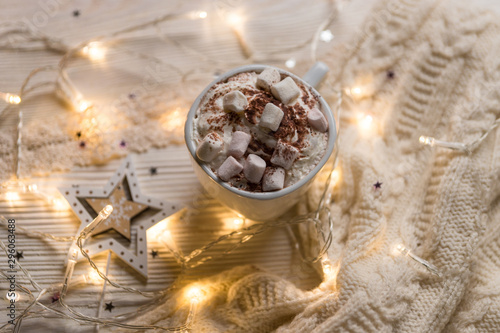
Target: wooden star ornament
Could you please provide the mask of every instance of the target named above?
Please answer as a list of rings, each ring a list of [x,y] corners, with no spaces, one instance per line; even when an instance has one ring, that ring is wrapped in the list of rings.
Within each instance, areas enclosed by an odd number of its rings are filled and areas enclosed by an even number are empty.
[[[99,225],[85,242],[83,248],[91,257],[108,250],[110,250],[144,277],[147,278],[147,262],[148,256],[146,231],[161,221],[179,211],[182,207],[177,204],[145,196],[140,192],[138,180],[130,157],[128,157],[109,180],[107,184],[102,188],[81,187],[80,185],[74,185],[70,188],[63,188],[59,189],[81,222],[76,234],[77,238],[80,233],[98,214],[108,204],[113,205],[113,211],[110,216]],[[79,254],[78,260],[86,259],[81,255],[75,241],[68,252],[72,253],[75,248]]]

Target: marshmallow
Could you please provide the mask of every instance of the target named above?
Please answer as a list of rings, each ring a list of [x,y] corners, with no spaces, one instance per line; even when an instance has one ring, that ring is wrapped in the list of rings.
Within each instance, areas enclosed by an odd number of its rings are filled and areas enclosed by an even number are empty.
[[[217,172],[218,176],[224,181],[228,181],[231,177],[238,175],[243,169],[243,167],[234,157],[230,156],[222,163]]]
[[[274,131],[278,130],[282,120],[284,113],[280,108],[271,103],[267,103],[265,107],[261,116],[259,125],[262,127],[268,128]]]
[[[242,113],[245,109],[248,104],[247,99],[244,94],[239,91],[233,91],[231,92],[226,94],[223,98],[223,107],[224,111],[229,112],[233,111],[234,112],[238,113]]]
[[[285,174],[285,170],[282,168],[268,167],[265,171],[263,178],[262,187],[263,191],[266,192],[278,190],[283,189],[284,185]]]
[[[279,82],[281,78],[280,74],[276,69],[269,67],[268,67],[260,73],[257,77],[256,85],[257,87],[269,92],[271,88],[271,86]]]
[[[288,170],[292,165],[295,160],[299,154],[299,150],[296,148],[280,140],[279,140],[274,151],[270,161],[274,164],[282,167]]]
[[[251,183],[259,183],[263,175],[266,168],[266,163],[260,156],[253,154],[249,154],[246,160],[243,171],[246,179]]]
[[[308,120],[309,123],[312,128],[319,131],[323,133],[327,131],[328,127],[328,123],[325,117],[321,111],[317,108],[314,108],[309,111],[307,116]]]
[[[236,158],[239,158],[243,156],[246,151],[249,144],[251,140],[251,135],[241,131],[235,131],[232,135],[231,142],[228,149],[228,155],[230,155]]]
[[[271,91],[275,98],[279,99],[283,104],[288,104],[296,99],[300,94],[300,89],[295,82],[291,77],[287,77],[280,82],[275,84],[271,87]]]
[[[224,143],[223,139],[215,132],[210,132],[212,133],[207,134],[197,148],[196,153],[197,157],[201,160],[205,162],[209,162],[213,160],[219,153],[222,150]]]

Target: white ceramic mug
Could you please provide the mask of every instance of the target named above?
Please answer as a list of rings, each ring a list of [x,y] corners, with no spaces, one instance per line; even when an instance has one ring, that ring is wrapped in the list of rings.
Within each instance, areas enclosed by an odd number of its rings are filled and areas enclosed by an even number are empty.
[[[299,201],[305,194],[312,182],[330,158],[334,149],[337,135],[335,119],[329,106],[314,88],[328,72],[328,66],[318,61],[302,79],[289,72],[276,68],[280,73],[291,77],[307,86],[312,88],[313,93],[318,96],[321,109],[328,121],[329,126],[327,147],[323,157],[310,173],[298,182],[281,190],[270,192],[251,192],[238,189],[219,179],[207,164],[199,160],[196,155],[197,147],[193,139],[193,118],[203,97],[212,86],[220,82],[224,82],[230,77],[242,72],[254,72],[259,73],[269,66],[265,65],[249,65],[236,68],[224,73],[207,86],[196,99],[190,109],[185,126],[185,140],[190,153],[195,173],[205,190],[223,204],[250,219],[260,221],[266,221],[275,219],[284,213]]]

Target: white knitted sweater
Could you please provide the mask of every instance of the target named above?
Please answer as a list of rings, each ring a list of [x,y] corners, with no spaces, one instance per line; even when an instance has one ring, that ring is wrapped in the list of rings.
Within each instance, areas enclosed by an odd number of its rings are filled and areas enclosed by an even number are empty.
[[[329,259],[340,264],[337,278],[311,291],[300,290],[286,280],[260,271],[254,267],[240,267],[207,280],[211,296],[200,305],[193,326],[195,332],[500,332],[500,199],[500,134],[494,131],[470,154],[419,144],[419,136],[426,135],[443,140],[468,143],[480,137],[500,115],[500,92],[496,87],[500,82],[500,29],[493,15],[468,8],[458,8],[450,1],[391,0],[381,2],[374,10],[356,39],[323,58],[333,70],[333,76],[342,87],[362,86],[367,92],[362,100],[344,103],[341,124],[339,166],[342,174],[331,209],[335,217],[333,243],[329,250]],[[177,326],[185,320],[187,308],[179,294],[149,313],[135,322]],[[406,256],[393,256],[393,247],[400,242],[416,254],[437,266],[443,276],[434,276]],[[355,120],[359,111],[372,115],[374,130],[368,136],[358,129]],[[382,189],[374,189],[373,183],[382,182]],[[318,194],[312,191],[310,201],[314,202]]]

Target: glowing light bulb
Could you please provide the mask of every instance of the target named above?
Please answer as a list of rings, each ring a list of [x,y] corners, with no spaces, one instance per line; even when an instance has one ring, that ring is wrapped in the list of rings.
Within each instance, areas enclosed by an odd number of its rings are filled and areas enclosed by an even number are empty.
[[[5,93],[7,94],[4,94],[4,99],[7,103],[12,104],[20,104],[21,102],[21,97],[17,95],[9,93]]]
[[[239,14],[232,12],[234,13],[229,13],[226,18],[227,24],[233,27],[237,27],[241,25],[243,21],[243,19]]]
[[[293,58],[288,59],[285,63],[285,66],[288,68],[294,68],[296,64],[296,60]]]
[[[351,95],[357,97],[361,96],[362,92],[362,89],[359,87],[354,87],[350,89],[350,91]]]
[[[108,218],[111,213],[113,212],[113,206],[111,205],[107,205],[100,211],[99,215],[104,219]]]
[[[234,227],[238,229],[242,227],[244,223],[244,219],[238,217],[233,219],[233,223]]]
[[[162,238],[166,241],[168,242],[169,241],[172,239],[171,231],[169,230],[165,230],[162,235]]]
[[[91,103],[83,99],[78,100],[77,111],[81,113],[86,111],[87,110],[91,107]]]
[[[334,186],[335,185],[340,181],[340,178],[341,174],[339,169],[338,168],[334,170],[333,169],[331,176],[331,182]]]
[[[333,266],[330,261],[327,257],[324,257],[321,261],[321,263],[324,275],[324,278],[328,280],[333,279],[336,277],[337,272],[335,268]]]
[[[419,142],[422,144],[432,146],[434,146],[435,142],[435,139],[431,137],[425,136],[420,136],[419,138]]]
[[[78,251],[76,248],[72,250],[69,258],[67,259],[70,261],[76,263],[78,256]]]
[[[393,255],[407,254],[408,253],[408,249],[402,244],[396,244],[393,249]]]
[[[162,235],[160,241],[164,243],[167,247],[168,248],[174,251],[178,250],[177,249],[170,230],[165,230]]]
[[[358,117],[358,122],[359,126],[363,131],[367,131],[371,129],[372,124],[373,120],[372,116],[368,115],[360,115],[359,119]]]
[[[185,117],[184,116],[179,110],[180,109],[176,109],[176,110],[167,115],[164,119],[163,122],[164,127],[169,129],[171,130],[173,129],[182,127],[185,121]]]
[[[359,77],[358,77],[352,86],[348,86],[345,90],[346,95],[350,96],[355,101],[363,99],[374,95],[375,89],[373,76],[369,75],[364,75]]]
[[[187,17],[192,20],[203,19],[207,18],[208,14],[206,11],[192,11],[187,14]]]
[[[332,30],[325,30],[320,33],[320,40],[322,40],[324,42],[329,42],[333,40],[334,36],[331,31]]]
[[[196,286],[191,286],[186,292],[186,298],[190,300],[190,301],[194,303],[198,303],[204,298],[205,294],[205,293],[200,287],[195,285]]]
[[[60,211],[62,211],[68,209],[68,205],[65,200],[58,198],[53,198],[51,202],[55,210]]]
[[[90,42],[89,44],[84,47],[83,46],[82,52],[83,54],[88,56],[91,60],[96,61],[101,60],[105,58],[106,50],[102,45],[100,42]]]
[[[458,142],[450,142],[446,141],[438,140],[432,137],[424,136],[420,136],[419,138],[419,142],[424,145],[428,145],[432,147],[436,146],[455,150],[459,150],[465,152],[470,153],[469,147],[466,144]]]
[[[107,219],[113,210],[113,208],[111,205],[107,205],[98,213],[97,217],[84,228],[80,233],[80,237],[84,239],[86,239],[94,229],[98,227],[103,221]]]
[[[12,301],[17,302],[20,300],[20,294],[21,293],[17,292],[8,291],[6,294],[5,298],[10,302]]]
[[[15,201],[20,199],[19,193],[17,192],[6,192],[5,196],[6,200],[11,201]]]
[[[101,279],[99,275],[95,270],[91,270],[86,276],[87,285],[88,284],[95,284],[99,283]]]
[[[401,254],[405,256],[410,258],[427,269],[430,272],[435,275],[441,278],[441,274],[437,267],[430,263],[426,260],[418,256],[411,251],[402,244],[396,244],[393,249],[393,252],[392,250],[394,256],[401,255]]]

